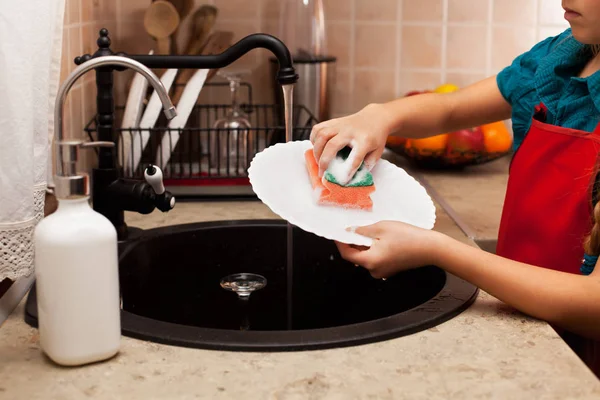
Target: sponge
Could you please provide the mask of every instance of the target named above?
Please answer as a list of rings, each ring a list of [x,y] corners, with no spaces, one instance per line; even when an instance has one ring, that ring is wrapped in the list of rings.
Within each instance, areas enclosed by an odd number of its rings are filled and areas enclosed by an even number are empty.
[[[372,175],[365,168],[359,173],[358,171],[350,182],[345,187],[338,184],[334,174],[329,169],[324,175],[323,179],[318,175],[319,168],[312,149],[308,149],[305,153],[306,165],[313,189],[318,193],[318,204],[339,206],[344,208],[368,210],[372,210],[373,203],[369,195],[375,191]],[[343,157],[344,153],[339,156]]]
[[[373,185],[373,179],[371,174],[362,162],[355,174],[349,182],[345,184],[339,183],[349,175],[351,164],[351,162],[346,162],[351,153],[351,147],[345,147],[337,153],[336,157],[331,161],[324,175],[324,179],[330,182],[335,183],[341,186],[357,187],[364,186],[369,186]]]

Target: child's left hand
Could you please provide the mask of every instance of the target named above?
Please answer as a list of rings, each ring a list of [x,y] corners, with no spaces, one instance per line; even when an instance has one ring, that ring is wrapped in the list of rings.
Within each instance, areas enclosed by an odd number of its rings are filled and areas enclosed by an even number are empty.
[[[401,271],[437,263],[437,257],[443,236],[438,232],[424,229],[400,222],[383,221],[372,225],[356,228],[354,232],[374,239],[371,247],[356,246],[335,242],[342,257],[348,261],[366,268],[375,279],[387,278]]]

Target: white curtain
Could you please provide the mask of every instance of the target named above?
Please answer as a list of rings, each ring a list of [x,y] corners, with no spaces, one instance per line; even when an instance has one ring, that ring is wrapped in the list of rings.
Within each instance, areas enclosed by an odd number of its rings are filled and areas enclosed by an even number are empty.
[[[34,252],[32,235],[36,224],[43,218],[44,200],[48,177],[51,173],[49,152],[53,128],[53,111],[55,98],[59,84],[63,21],[65,0],[27,0],[2,2],[0,9],[0,281],[6,278],[15,279],[32,274]]]

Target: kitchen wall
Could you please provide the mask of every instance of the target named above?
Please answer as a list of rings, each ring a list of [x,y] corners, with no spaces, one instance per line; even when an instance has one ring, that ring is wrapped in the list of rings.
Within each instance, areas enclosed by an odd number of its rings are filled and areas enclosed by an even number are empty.
[[[463,86],[495,73],[507,65],[519,54],[529,49],[539,40],[562,31],[568,26],[562,18],[563,11],[559,1],[544,0],[324,0],[327,7],[328,28],[330,49],[340,57],[339,83],[346,88],[338,90],[336,113],[354,112],[369,102],[382,102],[401,95],[411,90],[433,89],[439,84],[449,82]]]
[[[338,57],[337,81],[333,106],[335,116],[357,111],[370,102],[387,101],[415,89],[431,89],[444,82],[451,82],[463,86],[495,73],[511,62],[513,58],[547,36],[559,33],[568,26],[562,17],[560,2],[556,0],[323,0],[326,8],[329,50]],[[147,54],[154,44],[143,28],[143,13],[152,0],[68,0],[68,11],[65,18],[65,70],[72,68],[71,60],[76,55],[92,51],[99,27],[107,27],[111,34],[113,50]],[[236,40],[256,31],[279,35],[278,22],[281,0],[196,0],[196,6],[213,3],[220,11],[216,29],[234,31]],[[268,52],[254,50],[234,66],[251,70],[247,78],[253,84],[258,101],[271,101]],[[71,95],[71,125],[80,129],[94,112],[94,74],[88,74],[83,83],[77,85]],[[124,101],[129,73],[118,73],[118,103]],[[186,44],[190,27],[189,19],[183,21],[180,28],[179,48]],[[223,101],[212,96],[207,101]]]
[[[66,0],[66,6],[64,22],[61,74],[61,83],[76,66],[73,62],[74,58],[83,54],[95,52],[97,48],[96,41],[99,29],[105,27],[115,30],[117,17],[115,0]],[[65,132],[69,135],[75,134],[79,135],[84,126],[93,116],[95,112],[95,74],[91,72],[86,74],[75,83],[68,96],[65,109]]]

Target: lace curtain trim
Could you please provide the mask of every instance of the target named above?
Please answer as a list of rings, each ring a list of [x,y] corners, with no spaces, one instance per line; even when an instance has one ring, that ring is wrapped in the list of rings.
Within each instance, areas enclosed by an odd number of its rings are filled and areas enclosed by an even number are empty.
[[[45,184],[34,187],[34,204],[35,216],[29,220],[17,223],[5,224],[0,224],[0,281],[6,278],[13,280],[23,276],[29,276],[34,270],[34,254],[33,235],[35,227],[40,220],[44,217],[44,207],[46,188]]]

